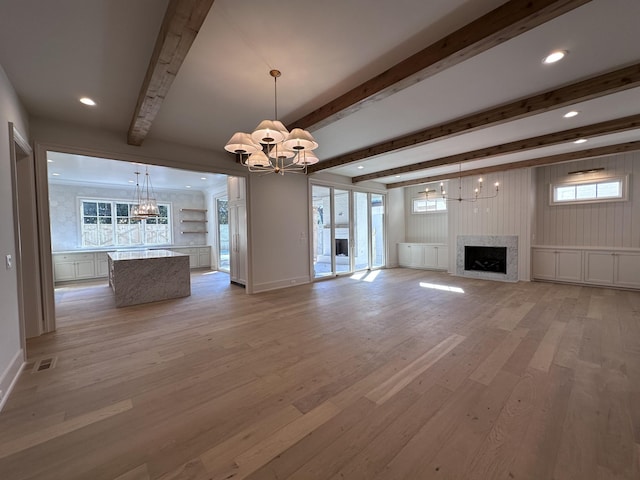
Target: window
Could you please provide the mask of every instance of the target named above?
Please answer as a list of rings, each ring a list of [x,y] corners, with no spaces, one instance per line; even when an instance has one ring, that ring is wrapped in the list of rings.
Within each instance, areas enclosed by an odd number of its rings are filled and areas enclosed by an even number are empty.
[[[130,215],[133,204],[120,201],[81,199],[81,238],[83,247],[132,246],[171,244],[170,204],[158,204],[160,214],[159,217],[143,219],[134,218]]]
[[[434,198],[430,199],[426,198],[413,198],[412,201],[412,213],[417,214],[429,213],[436,212],[443,212],[447,210],[447,203],[445,199],[441,198]]]
[[[550,205],[581,203],[590,203],[627,200],[627,177],[614,177],[597,180],[587,180],[579,182],[570,182],[555,184],[551,184],[550,199]]]

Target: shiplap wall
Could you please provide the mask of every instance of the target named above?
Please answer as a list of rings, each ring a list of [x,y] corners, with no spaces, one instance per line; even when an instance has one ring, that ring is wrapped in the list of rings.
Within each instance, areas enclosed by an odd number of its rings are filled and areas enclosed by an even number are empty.
[[[534,221],[535,187],[533,169],[525,168],[488,175],[483,178],[485,188],[484,195],[491,195],[494,182],[500,182],[500,193],[496,198],[486,199],[475,202],[449,202],[448,215],[449,273],[456,273],[456,240],[458,235],[517,235],[519,239],[518,248],[518,279],[526,281],[530,280],[530,251],[533,225]],[[463,195],[471,194],[477,182],[476,177],[466,177],[462,179],[461,190]],[[450,184],[449,188],[455,197],[456,193]]]
[[[448,233],[448,216],[447,212],[443,212],[420,214],[412,214],[412,199],[418,197],[423,197],[426,188],[438,190],[440,189],[439,184],[422,185],[411,187],[405,187],[405,212],[407,212],[405,223],[405,242],[432,243],[447,243]]]
[[[536,173],[536,215],[534,244],[539,245],[574,246],[590,246],[640,248],[640,152],[632,152],[613,156],[540,167]],[[549,200],[550,184],[565,181],[579,181],[589,179],[595,179],[629,174],[629,196],[627,201],[589,204],[559,205],[551,206]],[[605,171],[581,175],[568,175],[568,172],[603,167]]]

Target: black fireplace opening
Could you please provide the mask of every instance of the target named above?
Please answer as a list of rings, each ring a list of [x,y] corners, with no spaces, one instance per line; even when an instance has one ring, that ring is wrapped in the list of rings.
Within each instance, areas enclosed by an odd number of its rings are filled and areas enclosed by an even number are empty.
[[[470,270],[492,272],[506,274],[507,256],[507,247],[470,246],[465,246],[465,254],[464,258],[465,270]]]
[[[336,256],[348,256],[348,239],[335,239],[335,246]]]

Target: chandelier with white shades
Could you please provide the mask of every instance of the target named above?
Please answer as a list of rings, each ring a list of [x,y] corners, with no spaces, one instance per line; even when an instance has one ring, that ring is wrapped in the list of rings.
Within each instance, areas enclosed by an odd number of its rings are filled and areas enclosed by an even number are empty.
[[[320,160],[311,152],[317,148],[318,144],[309,132],[299,128],[295,128],[290,132],[277,118],[277,79],[281,74],[280,70],[273,69],[268,73],[274,78],[275,120],[263,120],[252,133],[236,132],[227,143],[224,148],[228,151],[237,155],[240,161],[250,172],[277,173],[283,175],[287,172],[296,173],[307,173],[307,165],[314,164]]]

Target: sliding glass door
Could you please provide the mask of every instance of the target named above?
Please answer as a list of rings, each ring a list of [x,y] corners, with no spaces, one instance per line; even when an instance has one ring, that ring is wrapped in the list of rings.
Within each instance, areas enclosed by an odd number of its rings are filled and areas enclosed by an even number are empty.
[[[369,217],[368,198],[369,194],[364,192],[353,192],[354,205],[353,234],[352,238],[353,240],[352,252],[353,254],[354,270],[365,270],[370,268],[370,254]]]
[[[328,186],[311,184],[312,196],[311,200],[313,265],[314,278],[320,278],[351,273],[355,271],[381,267],[385,265],[384,222],[384,195],[336,188]]]
[[[371,193],[370,198],[371,226],[371,236],[370,234],[372,255],[371,256],[371,267],[376,268],[385,266],[385,244],[384,240],[385,236],[385,196],[381,194],[377,194]]]

